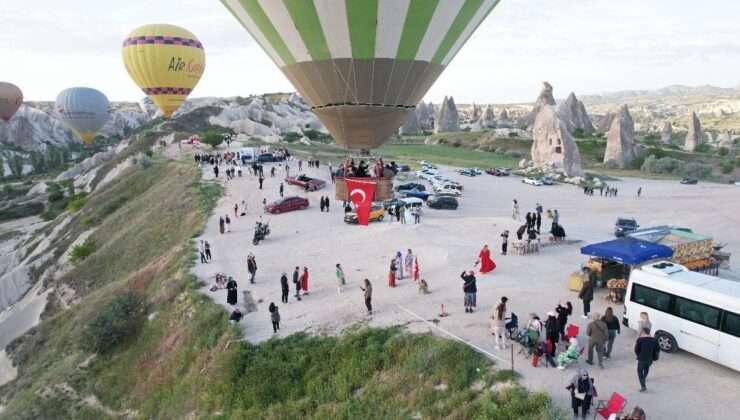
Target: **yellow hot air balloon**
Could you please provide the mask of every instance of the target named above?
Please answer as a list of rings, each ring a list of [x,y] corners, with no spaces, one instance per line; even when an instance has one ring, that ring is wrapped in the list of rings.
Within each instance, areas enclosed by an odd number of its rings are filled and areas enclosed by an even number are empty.
[[[151,24],[138,27],[127,36],[123,43],[122,54],[125,67],[133,80],[154,103],[167,119],[178,109],[200,80],[205,68],[205,54],[202,44],[192,33],[178,26],[165,24]]]

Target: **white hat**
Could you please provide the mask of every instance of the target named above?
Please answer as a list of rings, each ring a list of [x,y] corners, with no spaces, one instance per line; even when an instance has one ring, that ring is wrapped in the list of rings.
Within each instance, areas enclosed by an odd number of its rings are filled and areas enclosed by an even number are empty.
[[[548,311],[547,314],[548,317],[551,316],[555,317],[556,315],[557,314],[553,311]]]

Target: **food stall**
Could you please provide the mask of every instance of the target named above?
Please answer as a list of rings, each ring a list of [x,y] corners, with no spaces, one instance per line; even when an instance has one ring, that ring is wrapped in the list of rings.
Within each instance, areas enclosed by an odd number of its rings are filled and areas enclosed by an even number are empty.
[[[601,287],[606,286],[610,288],[609,298],[613,301],[619,301],[623,298],[630,272],[632,268],[657,259],[670,259],[673,255],[673,250],[668,246],[633,238],[620,238],[615,240],[589,245],[581,248],[581,254],[590,256],[587,266],[595,275],[596,282],[594,286]],[[571,277],[571,290],[578,285],[572,283],[575,278]]]
[[[714,245],[712,237],[692,232],[686,229],[679,229],[668,226],[659,226],[657,227],[642,229],[629,233],[628,237],[644,240],[667,246],[673,250],[673,256],[670,261],[683,265],[689,270],[709,275],[717,276],[720,263],[716,258],[713,258],[714,249]]]

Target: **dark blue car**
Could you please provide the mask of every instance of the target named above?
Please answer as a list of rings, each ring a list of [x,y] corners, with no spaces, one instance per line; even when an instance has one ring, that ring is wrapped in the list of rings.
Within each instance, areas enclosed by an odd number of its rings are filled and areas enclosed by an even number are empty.
[[[429,196],[434,195],[433,193],[425,191],[421,191],[417,189],[414,189],[410,190],[404,190],[399,193],[402,197],[414,197],[419,198],[423,200],[426,200]]]

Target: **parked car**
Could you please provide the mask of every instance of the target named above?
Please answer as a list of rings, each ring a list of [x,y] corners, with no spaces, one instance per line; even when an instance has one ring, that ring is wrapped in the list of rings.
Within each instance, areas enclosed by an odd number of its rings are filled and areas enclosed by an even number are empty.
[[[382,221],[384,217],[385,210],[383,206],[376,204],[372,204],[370,214],[369,221]],[[356,212],[352,211],[353,212],[346,212],[345,214],[344,221],[347,223],[352,223],[354,224],[359,223]]]
[[[405,202],[403,202],[401,198],[396,197],[392,199],[384,201],[382,204],[382,207],[387,210],[389,208],[393,206],[398,205],[405,204]]]
[[[395,187],[396,191],[408,190],[415,189],[422,191],[426,191],[426,187],[423,184],[411,182],[407,183],[401,184]]]
[[[502,167],[498,167],[500,168],[496,168],[501,174],[501,176],[509,176],[511,173],[510,169]]]
[[[431,208],[438,209],[451,209],[456,210],[458,207],[458,202],[456,198],[447,196],[442,196],[438,195],[429,197],[427,201],[427,205]]]
[[[420,164],[423,166],[427,166],[431,164],[426,160],[422,160],[421,162],[420,160]]]
[[[461,175],[472,177],[476,175],[475,171],[471,169],[461,169],[457,172]]]
[[[398,167],[398,171],[401,172],[410,172],[411,169],[410,166],[406,165],[402,165]]]
[[[630,232],[636,230],[639,226],[634,218],[619,217],[615,224],[614,233],[616,237],[621,237]]]
[[[441,195],[458,196],[462,195],[462,191],[459,185],[445,184],[435,189],[436,194]]]
[[[426,200],[429,196],[433,195],[433,193],[425,191],[417,190],[418,189],[414,189],[410,190],[404,190],[400,192],[401,197],[405,198],[410,197],[414,197],[419,198],[423,200]]]
[[[303,174],[295,176],[290,176],[285,178],[286,183],[299,186],[310,191],[314,191],[326,187],[326,182],[322,180],[309,177]]]
[[[271,153],[263,153],[258,156],[256,160],[260,162],[279,162],[283,160],[284,160],[281,156],[275,155]]]
[[[679,182],[682,184],[686,184],[693,185],[698,184],[698,179],[693,177],[685,177]]]
[[[523,183],[528,184],[535,186],[539,186],[543,185],[542,181],[541,181],[538,179],[530,177],[529,177],[522,179],[522,181]]]
[[[423,169],[421,170],[416,172],[416,177],[421,178],[427,179],[427,177],[431,176],[435,176],[439,174],[439,171],[435,169]]]
[[[539,180],[545,185],[554,185],[554,181],[551,177],[545,176],[546,177],[543,177]]]
[[[266,205],[266,211],[274,214],[278,214],[289,211],[296,210],[300,210],[304,209],[308,207],[309,203],[308,199],[302,197],[296,196],[289,196],[281,198],[270,204]]]
[[[471,170],[476,174],[474,175],[481,175],[482,173],[481,169],[477,167],[468,168]]]
[[[483,171],[487,174],[494,176],[503,176],[502,172],[499,169],[493,168]]]

